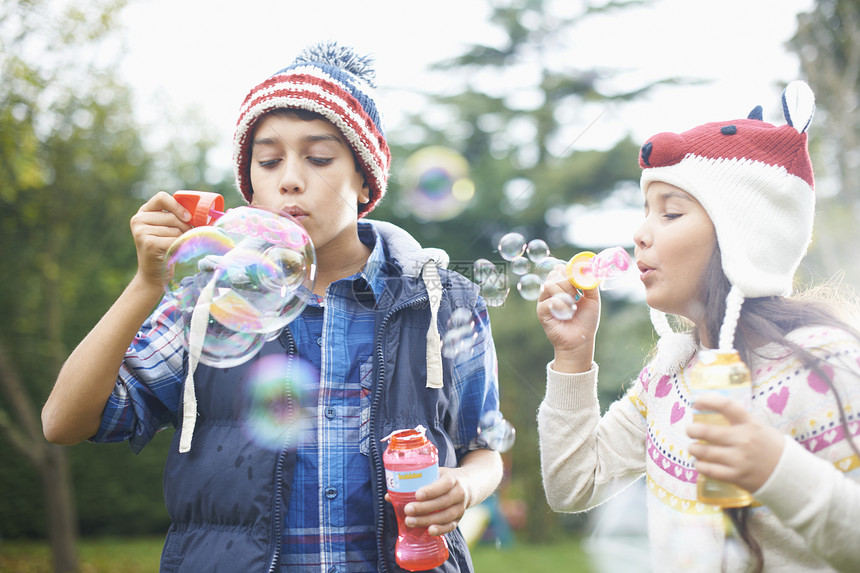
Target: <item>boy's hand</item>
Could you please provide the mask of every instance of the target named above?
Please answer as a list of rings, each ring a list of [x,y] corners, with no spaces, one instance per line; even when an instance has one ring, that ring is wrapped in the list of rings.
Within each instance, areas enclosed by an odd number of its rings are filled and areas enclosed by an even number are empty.
[[[460,470],[455,468],[439,467],[440,477],[434,482],[416,491],[416,501],[408,503],[405,507],[406,519],[406,525],[410,527],[427,527],[429,535],[441,535],[455,530],[469,505],[468,494],[460,479]],[[390,502],[389,494],[385,494],[385,499]]]
[[[750,492],[755,492],[767,481],[776,466],[783,451],[785,436],[776,429],[757,420],[739,402],[717,394],[702,395],[694,404],[696,408],[720,413],[730,422],[729,427],[697,423],[690,424],[687,429],[688,436],[695,440],[705,440],[708,444],[694,443],[689,446],[689,453],[696,458],[695,467],[701,473],[714,479],[734,484]]]
[[[145,203],[131,219],[130,225],[137,252],[138,264],[137,276],[146,284],[161,288],[164,259],[167,250],[178,237],[191,228],[188,223],[191,219],[191,215],[182,205],[166,192],[159,192]]]

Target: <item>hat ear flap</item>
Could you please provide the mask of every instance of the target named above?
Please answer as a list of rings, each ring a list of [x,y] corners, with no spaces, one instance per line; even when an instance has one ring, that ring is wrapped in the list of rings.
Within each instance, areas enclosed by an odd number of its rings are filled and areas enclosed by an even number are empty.
[[[761,105],[757,105],[756,107],[752,109],[747,118],[747,119],[754,120],[763,121],[763,109]]]
[[[811,123],[815,108],[815,100],[814,95],[810,87],[803,81],[797,80],[789,84],[785,89],[782,97],[784,114],[787,124],[795,128],[800,133],[804,133],[808,128]]]

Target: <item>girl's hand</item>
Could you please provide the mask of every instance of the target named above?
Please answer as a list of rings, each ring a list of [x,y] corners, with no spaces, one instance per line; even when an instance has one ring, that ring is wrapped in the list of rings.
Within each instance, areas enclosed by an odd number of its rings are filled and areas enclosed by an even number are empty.
[[[783,451],[785,436],[776,429],[757,420],[739,402],[717,394],[707,394],[697,399],[694,405],[697,409],[719,412],[730,422],[729,427],[697,423],[690,424],[686,432],[691,439],[709,442],[705,444],[695,442],[689,446],[689,453],[696,458],[695,468],[707,477],[734,484],[750,492],[755,492],[767,481],[777,464]]]
[[[537,305],[537,315],[546,334],[555,351],[553,369],[559,372],[585,372],[591,368],[594,352],[594,341],[600,317],[600,297],[597,288],[579,292],[567,279],[563,266],[559,265],[550,273],[541,289]],[[562,320],[553,316],[551,299],[554,294],[566,292],[576,300],[576,310],[571,320]]]
[[[137,252],[138,264],[137,277],[148,285],[156,285],[161,289],[164,259],[166,252],[176,239],[192,227],[187,222],[191,220],[191,214],[167,192],[159,192],[145,203],[129,221]]]

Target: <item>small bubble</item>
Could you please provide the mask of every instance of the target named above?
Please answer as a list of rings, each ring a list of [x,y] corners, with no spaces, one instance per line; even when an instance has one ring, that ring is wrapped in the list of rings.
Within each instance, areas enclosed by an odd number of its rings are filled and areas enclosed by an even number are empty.
[[[490,276],[496,272],[496,266],[490,261],[484,258],[476,260],[473,264],[473,273],[474,281],[479,284],[485,281]]]
[[[528,258],[523,256],[519,256],[511,260],[511,270],[514,274],[519,275],[523,275],[528,273],[531,269],[531,263]]]
[[[498,249],[500,256],[506,260],[511,261],[517,257],[521,256],[525,252],[526,246],[526,242],[524,236],[521,234],[516,232],[512,232],[504,235],[500,240],[498,244]]]
[[[543,282],[545,282],[552,271],[558,264],[564,265],[566,262],[554,257],[548,256],[535,263],[533,272],[540,277]]]
[[[488,307],[499,307],[504,303],[509,292],[508,279],[506,274],[502,273],[494,273],[480,284],[480,293]]]
[[[523,299],[530,300],[537,300],[540,294],[540,290],[542,283],[540,277],[535,274],[526,274],[521,277],[517,285],[518,290]]]
[[[550,250],[546,242],[541,239],[534,239],[528,243],[526,250],[528,257],[532,262],[537,263],[549,256]]]
[[[573,317],[577,307],[574,300],[573,296],[566,292],[559,292],[551,296],[548,302],[549,309],[554,318],[564,321],[571,320]]]
[[[515,442],[516,432],[514,428],[503,416],[500,411],[495,410],[485,413],[482,417],[479,423],[478,432],[479,440],[495,451],[504,452],[510,449]]]

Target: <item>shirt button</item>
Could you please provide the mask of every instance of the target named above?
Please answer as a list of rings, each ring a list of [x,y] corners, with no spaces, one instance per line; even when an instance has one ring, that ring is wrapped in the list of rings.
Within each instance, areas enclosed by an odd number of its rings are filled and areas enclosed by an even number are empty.
[[[328,573],[338,573],[339,571],[338,567],[334,566],[332,566],[328,571]]]
[[[324,414],[326,418],[331,419],[335,417],[336,413],[335,408],[330,406],[325,408]]]
[[[322,339],[320,336],[319,338],[317,338],[316,342],[321,348],[322,344]]]
[[[337,488],[333,487],[329,487],[325,489],[325,494],[328,499],[333,499],[337,497],[338,493],[338,492]]]

